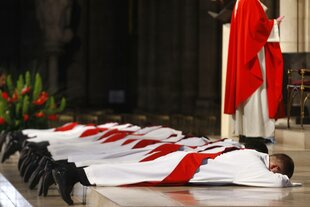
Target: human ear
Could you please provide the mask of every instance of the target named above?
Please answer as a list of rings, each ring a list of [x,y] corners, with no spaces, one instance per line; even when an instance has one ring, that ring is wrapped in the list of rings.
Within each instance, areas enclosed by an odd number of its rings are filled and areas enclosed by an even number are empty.
[[[275,173],[279,173],[280,171],[280,167],[279,166],[275,164],[271,164],[270,167],[270,171],[274,172]]]

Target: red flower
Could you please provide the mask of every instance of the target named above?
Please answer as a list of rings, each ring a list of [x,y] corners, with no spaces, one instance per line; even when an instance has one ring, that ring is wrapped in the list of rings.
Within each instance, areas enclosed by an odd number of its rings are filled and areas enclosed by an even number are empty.
[[[25,86],[22,90],[21,94],[24,95],[30,92],[30,87],[29,86]]]
[[[18,99],[18,95],[17,92],[14,92],[13,97],[12,95],[12,100],[13,102],[17,100]]]
[[[45,115],[41,110],[39,113],[38,111],[35,115],[35,117],[40,118],[44,117]]]
[[[57,120],[57,115],[56,114],[52,114],[48,116],[48,120],[55,121]]]
[[[34,102],[33,100],[33,104],[37,105],[41,105],[45,103],[48,99],[48,93],[44,91],[42,91],[39,97]]]
[[[23,117],[23,119],[25,122],[29,120],[29,115],[28,114],[24,114]]]
[[[12,96],[12,98],[9,97],[8,100],[8,102],[12,103],[13,102],[17,101],[18,97],[18,95],[16,91],[15,91]]]
[[[9,97],[7,92],[2,92],[2,98],[6,100],[8,100]]]
[[[5,119],[2,117],[0,117],[0,125],[4,125],[5,123]]]

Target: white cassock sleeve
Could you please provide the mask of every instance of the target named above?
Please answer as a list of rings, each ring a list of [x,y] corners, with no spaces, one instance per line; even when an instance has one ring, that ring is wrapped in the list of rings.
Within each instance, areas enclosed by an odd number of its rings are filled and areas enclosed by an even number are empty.
[[[192,183],[208,185],[230,185],[232,184],[249,186],[266,187],[287,187],[292,185],[288,177],[284,175],[274,173],[270,171],[267,166],[269,166],[269,155],[262,153],[257,152],[254,150],[235,150],[237,151],[228,152],[221,155],[212,160],[213,159],[208,160],[207,164],[203,165],[199,168],[199,172],[196,173],[190,181]]]
[[[276,20],[274,20],[274,25],[272,30],[267,41],[268,42],[280,42],[279,28]]]
[[[264,164],[263,162],[259,163],[256,162],[251,165],[247,165],[243,168],[241,168],[234,178],[233,183],[239,185],[255,186],[262,187],[288,187],[292,186],[292,184],[287,176],[278,173],[274,173],[268,170]]]

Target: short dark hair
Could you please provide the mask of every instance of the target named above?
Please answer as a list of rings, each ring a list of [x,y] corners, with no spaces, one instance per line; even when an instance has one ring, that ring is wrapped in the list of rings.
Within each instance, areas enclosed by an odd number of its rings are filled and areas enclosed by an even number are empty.
[[[290,179],[291,178],[294,172],[294,162],[291,157],[288,156],[288,155],[281,153],[277,153],[270,156],[274,156],[277,160],[281,166],[281,174],[287,175]]]

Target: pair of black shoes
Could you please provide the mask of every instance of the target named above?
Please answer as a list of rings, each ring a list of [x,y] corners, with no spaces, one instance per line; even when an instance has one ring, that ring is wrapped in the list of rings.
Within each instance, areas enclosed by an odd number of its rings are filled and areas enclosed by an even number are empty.
[[[54,169],[58,169],[65,168],[65,166],[67,166],[71,168],[69,169],[74,169],[76,168],[74,164],[72,163],[69,164],[66,160],[55,161],[48,157],[44,157],[46,158],[42,158],[41,163],[38,167],[33,173],[29,181],[29,186],[30,190],[31,188],[33,189],[38,182],[38,196],[47,196],[49,188],[54,184],[56,184],[53,174]],[[69,175],[69,179],[73,179],[77,177],[77,175],[73,173]],[[74,181],[76,182],[72,185],[70,192],[72,191],[73,185],[78,181]],[[44,168],[41,167],[44,165]]]
[[[55,167],[56,165],[55,161],[51,160],[52,159],[48,159],[45,161],[43,159],[43,164],[46,162],[43,169],[40,167],[44,165],[39,166],[37,169],[33,174],[33,178],[29,183],[29,188],[35,186],[36,183],[38,183],[38,196],[47,196],[49,188],[55,183],[52,173],[52,171]]]
[[[88,180],[84,170],[83,168],[78,168],[72,163],[68,163],[70,164],[60,166],[55,168],[53,171],[53,176],[58,188],[58,190],[62,198],[68,205],[72,205],[73,201],[71,197],[71,193],[75,184],[78,182],[85,186],[91,186],[91,185]]]
[[[248,137],[243,135],[239,135],[239,142],[242,143],[246,143],[251,141],[258,142],[263,142],[261,143],[268,144],[273,143],[272,140],[272,139],[265,138],[261,137]]]
[[[52,169],[53,162],[50,157],[44,156],[40,159],[40,160],[36,168],[35,169],[32,173],[28,181],[28,186],[31,190],[35,188],[38,184],[42,176],[44,176],[46,171],[50,168]],[[42,190],[39,192],[43,192]]]
[[[6,160],[12,155],[16,152],[21,150],[22,148],[22,143],[29,138],[25,135],[23,135],[21,131],[13,131],[15,132],[10,132],[4,135],[4,134],[2,134],[1,153],[1,161],[2,163]],[[4,139],[3,135],[4,136],[6,137]]]
[[[39,143],[29,143],[23,147],[23,148],[20,153],[20,156],[18,162],[18,170],[19,170],[22,177],[23,177],[26,170],[29,166],[30,164],[32,170],[28,173],[32,173],[34,170],[38,165],[40,159],[44,156],[50,156],[50,154],[47,149],[48,143],[49,142],[43,142]]]
[[[48,194],[48,190],[51,185],[55,183],[52,174],[52,170],[55,166],[55,163],[51,157],[51,156],[47,149],[48,142],[42,142],[38,143],[25,143],[23,149],[20,153],[20,157],[18,163],[18,167],[20,174],[23,178],[24,182],[28,182],[29,189],[34,189],[38,184],[38,195],[41,196],[41,195],[45,196]]]
[[[239,141],[240,143],[244,143],[245,147],[245,148],[249,149],[253,149],[259,152],[260,152],[268,154],[269,152],[269,151],[266,145],[266,139],[258,137],[253,138],[249,138],[242,135],[239,136]]]

